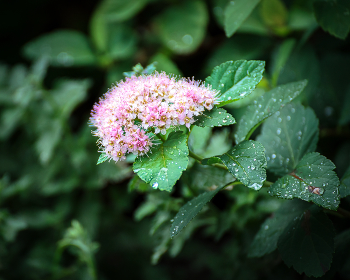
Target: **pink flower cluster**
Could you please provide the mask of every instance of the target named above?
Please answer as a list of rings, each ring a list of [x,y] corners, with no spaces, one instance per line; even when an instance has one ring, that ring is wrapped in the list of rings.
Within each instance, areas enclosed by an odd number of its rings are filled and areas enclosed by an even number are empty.
[[[197,81],[182,78],[178,80],[173,77],[169,77],[165,72],[160,73],[156,73],[152,75],[134,76],[119,83],[108,91],[93,108],[91,115],[90,122],[98,129],[93,133],[99,138],[98,142],[102,151],[108,156],[116,161],[125,159],[125,155],[129,153],[140,155],[146,154],[150,149],[152,142],[148,134],[148,132],[165,134],[168,128],[184,125],[189,128],[195,121],[194,117],[200,115],[205,109],[211,110],[216,102],[215,96],[217,92]]]

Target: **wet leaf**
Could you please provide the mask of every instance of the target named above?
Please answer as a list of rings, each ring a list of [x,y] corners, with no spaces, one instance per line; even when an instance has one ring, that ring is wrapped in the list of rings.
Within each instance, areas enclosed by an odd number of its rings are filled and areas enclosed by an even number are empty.
[[[178,234],[197,214],[201,211],[205,204],[209,202],[222,188],[223,187],[220,187],[215,190],[208,192],[203,193],[193,199],[185,204],[179,211],[176,215],[170,229],[170,237],[172,238]]]
[[[201,164],[213,164],[222,162],[228,169],[230,173],[242,183],[248,187],[253,189],[258,190],[262,187],[263,183],[266,179],[266,167],[267,165],[264,151],[264,147],[258,142],[252,140],[248,140],[240,143],[226,153],[222,155],[203,160]]]
[[[261,133],[256,140],[263,144],[266,150],[267,164],[268,170],[273,172],[278,175],[282,176],[293,170],[305,154],[315,151],[318,139],[318,120],[315,114],[311,108],[305,108],[299,104],[289,104],[266,120],[262,127]]]
[[[335,231],[332,223],[322,209],[314,205],[305,211],[298,217],[293,220],[284,231],[280,237],[278,243],[279,251],[283,260],[287,265],[289,267],[293,266],[294,269],[300,273],[304,273],[308,276],[320,277],[328,271],[331,265],[334,248]]]
[[[281,235],[285,229],[293,219],[301,215],[306,209],[310,207],[309,203],[299,200],[295,199],[295,200],[285,202],[273,215],[273,216],[265,220],[265,222],[261,225],[260,229],[256,235],[249,249],[248,257],[261,257],[266,254],[273,252],[277,247],[278,240]]]
[[[162,190],[171,191],[176,182],[180,177],[183,171],[187,168],[188,162],[188,149],[186,141],[188,137],[180,131],[176,132],[172,132],[164,143],[154,146],[148,154],[137,158],[136,159],[133,166],[134,171],[141,179],[150,184],[153,188]]]
[[[227,111],[221,108],[213,108],[213,109],[209,111],[207,110],[202,114],[196,117],[195,120],[196,120],[194,124],[201,127],[208,127],[223,126],[230,125],[235,123],[235,119],[233,118],[231,114],[227,113]]]
[[[331,161],[318,153],[314,152],[305,155],[297,165],[294,171],[277,180],[270,188],[269,193],[272,195],[283,198],[291,199],[296,197],[306,201],[311,201],[318,205],[335,211],[339,205],[339,192],[338,188],[339,184],[339,180],[336,174],[333,170],[335,166]]]
[[[273,58],[272,77],[272,83],[273,85],[277,85],[278,78],[282,69],[283,69],[291,54],[294,48],[296,41],[295,39],[288,39],[283,42],[278,48],[278,50],[274,53]]]
[[[225,32],[227,37],[231,37],[236,31],[247,17],[249,16],[252,11],[260,1],[261,0],[237,0],[233,1],[229,1],[225,9],[224,14],[224,22]]]
[[[206,78],[205,82],[211,85],[213,89],[221,91],[218,95],[218,101],[220,107],[238,100],[243,98],[251,93],[255,88],[262,78],[265,67],[265,61],[251,61],[239,60],[237,61],[229,61],[222,64],[214,68],[210,76]]]
[[[306,79],[301,81],[295,82],[284,85],[279,86],[266,93],[262,96],[255,100],[252,105],[248,106],[244,114],[238,123],[237,131],[235,135],[235,140],[237,144],[245,139],[247,140],[257,127],[266,119],[272,115],[279,110],[286,104],[291,101],[300,94],[307,84]]]

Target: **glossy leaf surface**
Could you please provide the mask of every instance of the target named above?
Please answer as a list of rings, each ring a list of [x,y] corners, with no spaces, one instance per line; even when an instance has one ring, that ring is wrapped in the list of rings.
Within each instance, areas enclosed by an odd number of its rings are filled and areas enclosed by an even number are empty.
[[[223,106],[243,98],[251,93],[255,88],[262,78],[265,67],[265,61],[252,61],[238,60],[236,61],[229,61],[222,64],[214,68],[210,76],[206,78],[205,82],[211,85],[213,89],[220,91],[218,98],[219,106]]]
[[[219,192],[221,188],[217,188],[217,189],[212,191],[203,193],[185,204],[176,215],[170,229],[170,236],[173,237],[177,235],[197,214],[201,211],[205,204],[206,204]]]
[[[279,110],[286,104],[291,101],[297,96],[299,95],[306,85],[308,81],[304,80],[279,86],[266,93],[262,96],[255,100],[252,105],[248,106],[244,114],[238,123],[238,127],[235,136],[236,144],[250,137],[254,130],[266,119],[272,115]]]
[[[264,151],[264,147],[258,142],[251,140],[247,141],[244,141],[237,145],[229,151],[222,155],[202,160],[202,164],[213,164],[222,162],[228,169],[231,174],[236,178],[243,184],[258,191],[262,187],[263,183],[266,179],[266,165],[267,165]]]
[[[137,157],[133,166],[134,171],[141,179],[150,184],[153,188],[162,190],[171,191],[176,182],[180,177],[183,171],[187,168],[188,160],[188,149],[186,141],[187,139],[186,135],[179,131],[177,132],[172,132],[166,141],[152,148],[148,154],[141,157]]]
[[[196,117],[196,121],[194,124],[201,127],[207,127],[224,126],[233,124],[237,121],[233,118],[231,114],[227,113],[227,111],[221,108],[213,108],[212,110],[208,111],[207,110],[202,114]]]
[[[318,120],[311,108],[305,108],[299,104],[289,104],[266,120],[263,125],[261,133],[256,140],[263,144],[266,150],[267,164],[269,170],[280,176],[282,176],[293,170],[305,154],[311,152],[315,151],[318,139]]]
[[[337,210],[339,203],[339,192],[338,188],[339,184],[339,180],[336,174],[333,170],[335,166],[331,161],[318,153],[315,152],[306,154],[297,165],[294,171],[277,180],[269,189],[270,194],[282,198],[291,199],[296,197],[306,201],[311,201],[318,205],[333,210]]]

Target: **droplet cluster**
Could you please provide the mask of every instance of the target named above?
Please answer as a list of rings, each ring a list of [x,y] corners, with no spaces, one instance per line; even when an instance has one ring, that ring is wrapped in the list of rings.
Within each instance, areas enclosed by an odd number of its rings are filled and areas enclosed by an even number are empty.
[[[91,124],[97,128],[93,133],[99,138],[98,142],[101,150],[109,157],[116,161],[125,159],[126,154],[131,153],[138,155],[142,155],[147,153],[152,145],[152,140],[149,135],[152,133],[156,134],[160,133],[164,135],[169,128],[184,125],[189,128],[195,121],[194,117],[203,113],[206,109],[211,111],[216,103],[216,91],[198,81],[183,78],[178,80],[174,77],[170,77],[163,72],[157,73],[150,75],[134,76],[118,83],[107,92],[93,108],[90,120]]]

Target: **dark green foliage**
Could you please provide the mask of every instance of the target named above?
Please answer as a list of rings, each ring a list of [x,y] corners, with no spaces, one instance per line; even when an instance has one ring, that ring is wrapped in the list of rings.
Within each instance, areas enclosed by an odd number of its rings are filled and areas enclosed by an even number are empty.
[[[0,103],[0,280],[33,279],[235,279],[239,280],[254,279],[350,279],[350,198],[350,126],[350,85],[349,81],[350,49],[350,2],[346,0],[318,0],[310,1],[288,0],[170,0],[94,0],[85,2],[62,0],[59,5],[53,1],[3,1],[1,8]],[[173,129],[156,141],[151,152],[141,157],[128,155],[126,161],[116,163],[101,153],[88,125],[92,105],[114,84],[126,77],[151,74],[155,71],[202,80],[218,92],[217,106],[197,117],[193,126]]]
[[[334,250],[334,241],[335,233],[332,223],[324,212],[319,207],[311,206],[300,215],[293,220],[285,229],[278,241],[278,247],[282,258],[288,266],[292,266],[300,273],[304,273],[308,276],[320,277],[326,273],[329,269],[332,261],[332,257]]]
[[[203,193],[185,204],[179,211],[176,215],[170,229],[170,236],[173,237],[177,235],[197,214],[201,211],[205,204],[209,202],[218,192],[221,188],[218,187],[217,189],[212,191]]]

